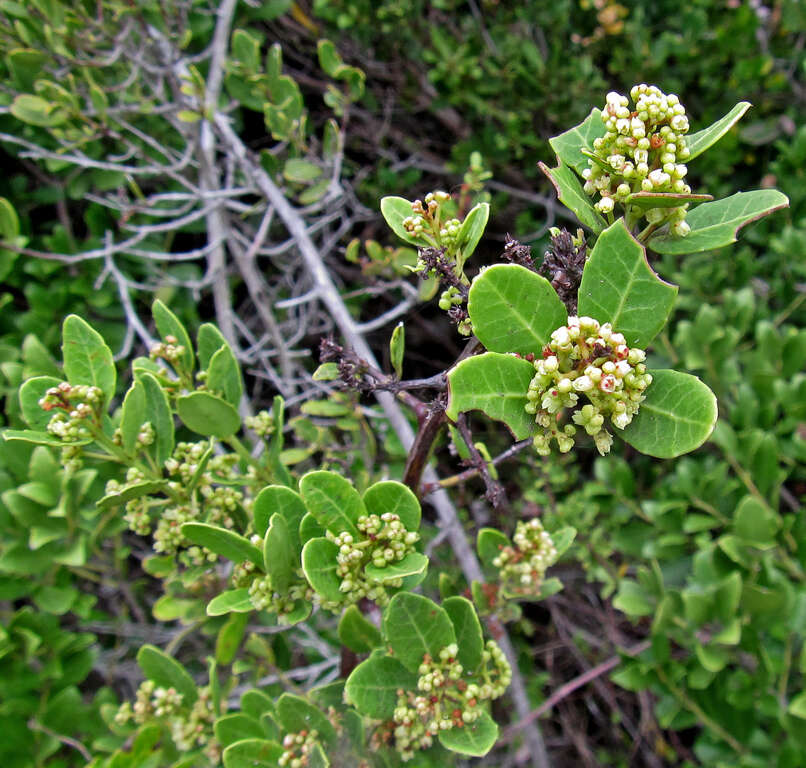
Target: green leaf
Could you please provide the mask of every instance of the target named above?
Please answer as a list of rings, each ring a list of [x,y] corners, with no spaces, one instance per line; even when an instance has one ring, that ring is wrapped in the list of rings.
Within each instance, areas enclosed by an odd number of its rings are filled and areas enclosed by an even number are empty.
[[[463,222],[457,237],[457,242],[461,252],[461,258],[457,261],[460,269],[475,250],[485,230],[489,217],[490,208],[489,203],[483,202],[474,206],[468,213]]]
[[[745,543],[760,549],[768,549],[774,547],[776,534],[781,524],[780,518],[771,508],[753,496],[747,495],[739,503],[734,513],[733,524],[734,533]]]
[[[718,416],[716,398],[709,388],[695,376],[672,370],[652,370],[653,381],[646,391],[646,398],[640,405],[639,412],[625,429],[617,433],[628,443],[641,452],[659,458],[672,458],[694,450],[704,443],[713,430]]]
[[[485,347],[492,352],[525,354],[541,352],[554,330],[566,322],[567,315],[565,307],[548,281],[541,276],[519,265],[494,265],[484,270],[474,279],[469,292],[468,309],[474,332]]]
[[[374,654],[353,670],[345,683],[345,697],[362,714],[373,718],[385,720],[392,718],[398,697],[396,692],[400,689],[405,691],[416,690],[418,676],[407,669],[395,658],[386,655]]]
[[[177,412],[182,422],[190,429],[198,434],[208,437],[212,436],[224,439],[231,436],[237,432],[241,425],[240,416],[236,408],[225,400],[221,398],[206,392],[197,391],[178,397],[176,401]]]
[[[498,530],[491,528],[484,528],[478,531],[477,540],[477,549],[480,558],[485,565],[489,567],[493,567],[493,560],[500,554],[502,549],[513,545],[508,537]]]
[[[79,440],[71,441],[67,443],[47,432],[35,430],[14,430],[6,429],[1,432],[4,439],[10,441],[22,441],[40,445],[56,447],[64,447],[67,445],[79,446],[77,445],[86,445],[92,442],[91,438]]]
[[[138,378],[143,384],[146,400],[146,410],[149,419],[155,431],[155,441],[149,448],[153,455],[157,464],[161,467],[174,451],[175,435],[174,419],[165,392],[159,382],[151,373],[140,373]]]
[[[299,554],[292,546],[285,517],[278,512],[271,516],[271,523],[264,540],[263,556],[266,572],[271,574],[272,588],[282,594],[286,592],[294,579],[296,570],[300,567]]]
[[[316,592],[329,601],[340,602],[344,596],[340,589],[341,579],[336,573],[339,548],[335,543],[325,538],[315,538],[306,543],[302,551],[302,567],[307,579]]]
[[[300,540],[304,543],[311,539],[325,536],[325,530],[311,513],[306,513],[300,522],[299,533],[300,531]]]
[[[408,233],[403,225],[403,221],[413,215],[411,204],[408,200],[400,197],[387,196],[382,198],[380,206],[382,214],[386,222],[395,234],[404,241],[414,245],[425,246],[429,243],[422,238],[413,236]]]
[[[457,753],[480,757],[486,755],[498,739],[498,726],[487,713],[483,712],[475,722],[459,728],[454,728],[439,732],[439,740],[443,747]]]
[[[592,150],[594,140],[604,136],[606,129],[601,117],[602,111],[597,108],[593,108],[588,116],[582,123],[555,137],[549,139],[549,143],[563,165],[573,168],[580,176],[583,170],[589,167],[587,157],[582,153],[582,149]]]
[[[603,323],[610,322],[615,330],[623,334],[628,345],[644,348],[661,330],[673,308],[678,288],[660,279],[647,262],[645,249],[627,230],[623,219],[619,219],[599,236],[584,269],[578,296],[579,315],[592,317]]]
[[[10,108],[11,114],[21,121],[31,125],[46,127],[51,127],[59,125],[67,119],[67,115],[55,105],[38,96],[31,94],[19,94],[14,99]]]
[[[662,208],[677,207],[687,203],[692,203],[707,202],[713,200],[713,196],[706,194],[692,194],[660,193],[646,192],[642,191],[628,195],[625,202],[627,204],[649,209],[656,208]]]
[[[164,479],[157,481],[146,481],[124,486],[120,490],[104,495],[97,503],[98,509],[104,509],[111,508],[122,505],[131,500],[158,493],[164,489],[167,483]]]
[[[708,127],[685,137],[685,143],[690,152],[687,162],[697,157],[722,138],[730,129],[744,114],[751,105],[749,102],[739,102],[724,116]]]
[[[303,476],[300,481],[300,492],[308,510],[321,525],[336,535],[346,530],[358,539],[359,534],[355,524],[360,516],[366,514],[366,510],[359,494],[347,480],[333,472],[325,471],[314,471]]]
[[[193,348],[189,336],[185,327],[173,312],[161,301],[157,298],[152,305],[152,314],[158,330],[163,340],[170,336],[176,339],[176,343],[184,347],[181,357],[182,366],[189,372],[193,370],[194,364]]]
[[[415,673],[421,664],[426,653],[436,660],[441,649],[457,640],[450,618],[445,610],[427,598],[410,592],[401,592],[392,598],[384,613],[383,626],[384,635],[395,655],[407,669]]]
[[[243,613],[233,613],[220,630],[216,638],[215,659],[218,664],[228,665],[231,664],[240,646],[248,620],[247,614]]]
[[[460,596],[452,596],[443,601],[443,607],[447,613],[453,625],[459,650],[457,658],[466,673],[475,671],[481,663],[484,646],[482,628],[475,609],[470,601]]]
[[[806,692],[801,692],[794,697],[790,702],[787,711],[791,714],[802,719],[806,719]]]
[[[739,192],[727,198],[701,205],[689,213],[686,218],[691,230],[685,237],[676,237],[670,234],[659,233],[649,239],[648,246],[657,253],[672,254],[687,254],[724,247],[736,241],[739,229],[752,222],[789,205],[789,199],[776,189],[766,189],[747,192]]]
[[[239,588],[225,591],[219,594],[208,603],[206,610],[207,616],[217,616],[229,613],[249,613],[255,610],[250,598],[248,588]]]
[[[206,385],[209,390],[222,393],[225,400],[237,409],[243,393],[243,388],[240,367],[229,345],[225,345],[217,350],[211,358],[207,372]]]
[[[653,607],[649,600],[648,596],[643,587],[634,581],[626,580],[622,580],[619,586],[619,591],[613,601],[614,607],[632,617],[636,617],[650,615],[653,611]]]
[[[322,170],[318,165],[302,159],[296,158],[291,158],[284,164],[283,175],[287,180],[298,183],[308,183],[322,175]]]
[[[240,713],[234,713],[225,715],[217,719],[214,725],[214,732],[216,740],[224,748],[236,742],[246,739],[262,739],[265,735],[259,721]]]
[[[332,741],[337,736],[334,727],[322,712],[303,698],[289,693],[285,693],[280,696],[276,706],[279,723],[286,732],[297,733],[304,730],[309,731],[314,730],[318,731],[320,740],[326,742]]]
[[[228,746],[223,752],[222,758],[225,768],[276,768],[278,761],[283,755],[285,751],[283,747],[276,742],[264,739],[244,739]]]
[[[462,361],[448,373],[449,391],[449,400],[446,414],[454,422],[460,413],[472,410],[481,410],[490,418],[504,422],[518,441],[531,435],[534,429],[534,418],[524,410],[528,401],[526,396],[529,384],[534,375],[534,366],[527,361],[514,356],[489,352]]]
[[[23,417],[30,427],[34,430],[45,430],[54,414],[50,411],[43,410],[38,401],[44,397],[48,389],[58,386],[63,381],[52,376],[38,376],[24,382],[20,388],[19,395],[20,405]]]
[[[384,567],[380,568],[371,563],[366,566],[364,570],[367,577],[381,583],[385,583],[410,576],[423,574],[428,566],[428,557],[419,553],[414,552],[405,556],[402,560],[388,564]]]
[[[295,552],[298,554],[301,550],[299,529],[302,518],[306,515],[307,511],[300,495],[286,486],[272,485],[261,490],[253,503],[254,525],[256,533],[261,536],[265,536],[271,517],[275,513],[281,513],[287,522],[288,534]]]
[[[115,393],[116,372],[112,353],[100,334],[82,319],[75,315],[69,315],[63,323],[62,336],[62,349],[65,375],[70,384],[98,386],[104,394],[104,402],[108,402]]]
[[[197,351],[200,367],[204,370],[208,369],[213,356],[221,347],[228,346],[227,341],[216,326],[210,323],[204,323],[199,328],[197,335]]]
[[[190,706],[197,700],[198,692],[196,683],[183,666],[176,660],[152,645],[143,645],[137,653],[137,662],[147,679],[151,680],[158,686],[168,688],[172,687],[183,696],[182,706]]]
[[[19,220],[15,209],[11,203],[4,197],[0,197],[0,239],[11,241],[18,237],[20,233]],[[31,339],[36,337],[29,336]]]
[[[147,421],[146,400],[145,390],[141,381],[135,379],[125,396],[121,411],[120,429],[123,449],[130,454],[134,453],[137,443],[137,437],[143,424]]]
[[[390,339],[390,362],[394,371],[398,378],[402,378],[402,370],[405,348],[405,332],[404,325],[401,321],[395,328]]]
[[[420,525],[421,515],[421,509],[419,501],[414,493],[406,486],[396,481],[380,481],[369,487],[364,493],[362,498],[367,514],[375,514],[379,516],[385,513],[390,513],[398,515],[400,520],[408,531],[417,531]]]
[[[244,537],[227,529],[201,522],[189,522],[182,525],[181,532],[188,540],[236,563],[251,562],[262,572],[264,560],[261,550]]]
[[[557,552],[557,560],[569,549],[577,534],[577,529],[570,526],[566,526],[556,531],[551,533],[551,538]]]
[[[595,209],[590,198],[586,194],[579,179],[572,170],[561,162],[557,168],[550,169],[542,162],[538,165],[554,186],[559,200],[574,213],[582,224],[598,235],[606,226],[606,221]]]
[[[343,645],[356,653],[368,653],[382,644],[382,637],[379,629],[364,617],[356,605],[351,605],[343,613],[338,626],[338,637]]]

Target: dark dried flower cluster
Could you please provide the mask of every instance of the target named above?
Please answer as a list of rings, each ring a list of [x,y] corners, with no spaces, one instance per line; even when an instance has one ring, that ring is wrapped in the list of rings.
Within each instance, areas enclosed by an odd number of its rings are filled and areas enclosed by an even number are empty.
[[[524,245],[507,234],[507,239],[502,256],[502,260],[511,263],[522,266],[532,271],[537,271],[531,253],[531,246]]]
[[[545,254],[539,272],[549,280],[560,298],[566,306],[570,315],[575,315],[577,311],[577,296],[584,266],[587,259],[587,247],[580,229],[576,237],[572,236],[567,230],[563,229],[552,228],[551,247]]]

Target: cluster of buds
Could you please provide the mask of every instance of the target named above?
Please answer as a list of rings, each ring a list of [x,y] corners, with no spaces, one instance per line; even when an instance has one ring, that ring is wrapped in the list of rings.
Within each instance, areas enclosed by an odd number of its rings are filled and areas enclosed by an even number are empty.
[[[274,420],[270,411],[262,410],[252,416],[246,418],[245,423],[246,428],[252,431],[261,438],[266,439],[274,433],[275,427]]]
[[[173,365],[177,363],[182,358],[186,351],[184,346],[179,344],[177,337],[168,334],[163,341],[156,344],[149,349],[149,357],[153,360],[162,359]]]
[[[424,203],[418,199],[411,204],[413,215],[403,220],[403,228],[413,237],[421,237],[434,241],[438,245],[442,243],[446,245],[457,238],[462,223],[455,219],[442,220],[441,209],[442,204],[450,200],[450,194],[443,191],[437,191],[426,194]]]
[[[209,685],[199,689],[198,699],[184,716],[174,717],[171,723],[171,736],[179,752],[187,752],[198,746],[205,747],[205,752],[215,763],[220,755],[220,747],[213,737],[213,725],[217,717],[214,706],[212,694]]]
[[[305,579],[300,568],[296,573],[297,581],[289,586],[282,594],[274,590],[270,575],[254,574],[254,566],[249,570],[249,563],[243,563],[235,568],[243,569],[238,572],[233,571],[233,581],[238,586],[248,586],[250,600],[255,610],[264,610],[276,614],[279,624],[283,623],[286,616],[294,611],[300,601],[310,603],[314,597],[314,592]],[[245,571],[252,571],[251,581],[245,577]]]
[[[72,385],[67,382],[62,382],[57,386],[49,388],[43,397],[37,403],[45,411],[56,411],[47,425],[47,430],[50,434],[67,443],[90,438],[93,434],[89,424],[91,420],[99,421],[104,399],[104,393],[99,387],[87,385]]]
[[[277,764],[283,768],[303,768],[308,765],[308,759],[309,755],[318,741],[318,733],[315,729],[310,731],[304,730],[297,733],[289,733],[284,736],[282,744],[284,750],[282,754],[278,759]]]
[[[535,374],[528,388],[526,411],[535,415],[535,421],[543,429],[534,437],[534,445],[539,455],[549,455],[551,439],[555,439],[561,452],[568,452],[574,444],[577,429],[574,425],[581,427],[592,437],[600,454],[609,453],[613,436],[603,427],[607,418],[617,429],[624,429],[631,421],[645,397],[644,392],[653,381],[644,364],[645,352],[638,348],[628,348],[622,334],[614,332],[609,323],[601,324],[591,317],[568,317],[567,324],[555,330],[540,359],[534,361]],[[573,423],[560,424],[566,409],[574,409],[571,415]],[[580,395],[585,395],[589,403],[577,409]]]
[[[587,194],[601,196],[595,206],[601,213],[608,214],[613,211],[615,203],[625,203],[629,195],[639,192],[690,194],[692,188],[684,181],[688,170],[684,162],[691,155],[684,138],[690,127],[685,109],[675,94],[663,94],[657,87],[642,84],[632,87],[630,94],[635,107],[630,110],[628,98],[615,92],[609,93],[601,114],[606,130],[604,136],[593,140],[593,157],[589,157],[589,167],[583,171],[584,189]],[[668,222],[672,233],[684,237],[691,229],[684,220],[688,203],[677,207],[649,209],[645,215],[651,224],[659,225]]]
[[[153,426],[151,422],[147,421],[141,425],[136,437],[135,453],[151,445],[157,437]],[[120,428],[116,428],[113,434],[113,441],[115,445],[122,446],[122,434]]]
[[[126,724],[130,719],[139,724],[143,724],[151,717],[166,718],[176,715],[181,708],[183,696],[172,687],[168,688],[158,687],[152,680],[146,680],[139,686],[133,708],[130,702],[124,702],[119,709],[115,716],[115,722],[120,725]]]
[[[503,587],[508,593],[524,595],[539,595],[546,569],[556,560],[557,551],[550,536],[544,529],[539,519],[535,518],[527,522],[518,521],[513,539],[514,546],[503,547],[500,553],[493,561],[493,565],[499,569],[499,578]]]
[[[463,727],[476,721],[485,709],[485,702],[501,697],[511,682],[511,669],[500,647],[493,641],[488,641],[484,649],[482,663],[472,683],[463,678],[465,671],[457,659],[458,648],[455,642],[440,650],[438,660],[426,654],[418,670],[417,691],[397,690],[398,699],[393,715],[395,746],[404,761],[411,759],[416,750],[428,749],[439,732]]]
[[[384,568],[401,560],[415,550],[415,545],[419,538],[418,533],[407,530],[396,513],[384,513],[380,515],[374,514],[360,516],[356,524],[361,537],[358,541],[349,531],[336,535],[326,530],[326,536],[338,546],[336,575],[341,579],[340,590],[345,596],[341,603],[322,602],[323,607],[333,610],[341,610],[344,603],[354,603],[366,598],[382,606],[390,600],[386,588],[402,586],[402,579],[377,581],[365,574],[365,567],[371,564],[378,568]]]

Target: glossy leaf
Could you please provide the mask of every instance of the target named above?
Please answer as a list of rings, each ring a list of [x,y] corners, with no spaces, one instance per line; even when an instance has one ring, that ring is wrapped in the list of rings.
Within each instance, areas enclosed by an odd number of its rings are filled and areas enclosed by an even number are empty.
[[[456,641],[454,629],[449,617],[445,610],[427,598],[410,592],[402,592],[392,598],[384,614],[383,627],[385,637],[395,655],[407,669],[415,673],[421,664],[426,653],[437,659],[439,651],[446,646]]]
[[[223,752],[222,758],[225,768],[276,768],[278,761],[283,755],[286,750],[277,742],[264,739],[244,739],[228,746]]]
[[[408,669],[395,658],[387,655],[374,654],[354,669],[348,678],[345,687],[346,699],[355,706],[361,714],[378,719],[391,719],[396,706],[398,690],[416,690],[418,676]]]
[[[314,471],[303,476],[300,481],[300,492],[308,510],[322,526],[336,534],[347,531],[355,537],[359,535],[355,523],[366,511],[361,497],[349,481],[333,472],[325,471]]]
[[[580,176],[585,168],[589,168],[587,158],[580,150],[585,149],[592,150],[594,140],[604,136],[606,129],[601,117],[602,111],[597,108],[593,108],[587,118],[580,124],[559,135],[549,139],[549,143],[563,165],[573,168]]]
[[[21,385],[19,393],[20,407],[24,419],[33,430],[45,430],[53,415],[54,411],[45,411],[39,404],[39,400],[44,397],[48,389],[58,386],[63,381],[52,376],[39,376],[27,380]]]
[[[334,727],[322,712],[303,698],[289,693],[285,693],[280,696],[276,706],[278,720],[283,729],[288,732],[297,733],[304,730],[309,731],[314,730],[318,731],[320,740],[327,742],[333,740],[336,735]]]
[[[64,448],[67,445],[86,445],[92,442],[91,438],[66,442],[54,436],[47,432],[38,430],[19,430],[3,429],[2,434],[4,440],[29,442],[33,444]]]
[[[452,751],[462,754],[480,757],[486,755],[498,739],[498,726],[487,713],[483,712],[475,722],[459,728],[454,728],[439,732],[439,740],[443,747]]]
[[[380,568],[371,563],[365,567],[365,574],[370,578],[381,583],[386,583],[390,581],[424,573],[428,566],[428,558],[420,553],[414,552],[407,555],[400,561],[388,564],[384,567]]]
[[[647,262],[645,249],[627,230],[623,219],[619,219],[599,236],[584,269],[578,296],[579,316],[590,316],[603,323],[610,322],[614,330],[623,333],[629,346],[646,347],[662,328],[672,310],[678,288],[660,279]]]
[[[240,416],[236,408],[225,400],[209,393],[197,391],[177,398],[176,403],[177,412],[182,422],[190,429],[198,434],[208,437],[216,437],[223,439],[231,436],[237,432],[241,425]]]
[[[514,356],[490,352],[461,361],[448,373],[449,399],[446,415],[454,422],[460,413],[473,410],[481,410],[490,418],[504,422],[518,441],[532,435],[534,428],[534,417],[524,411],[527,401],[526,394],[534,372],[533,364]]]
[[[343,613],[338,626],[338,637],[343,645],[356,653],[368,653],[382,644],[382,637],[379,629],[363,615],[356,605],[351,605]]]
[[[206,523],[196,522],[183,523],[181,532],[188,540],[236,563],[251,562],[262,572],[264,560],[261,550],[244,537],[230,530]]]
[[[712,432],[717,420],[717,404],[715,396],[707,386],[695,376],[672,370],[652,370],[653,381],[646,391],[646,398],[640,405],[639,412],[625,429],[615,432],[640,452],[660,458],[672,458],[694,450],[705,442]]]
[[[382,214],[386,222],[395,234],[404,241],[413,245],[424,246],[428,244],[423,238],[415,237],[408,233],[403,225],[403,221],[413,215],[411,202],[401,197],[388,196],[382,198],[380,206]]]
[[[366,509],[366,513],[380,515],[387,513],[397,514],[408,531],[417,531],[420,525],[421,515],[421,509],[419,501],[414,493],[407,486],[395,481],[380,481],[369,487],[364,493],[362,498]]]
[[[299,567],[299,557],[292,545],[290,540],[287,522],[282,514],[276,512],[271,518],[271,524],[265,536],[263,552],[265,568],[266,572],[271,575],[273,589],[284,594],[294,579],[295,572]]]
[[[443,601],[443,607],[447,613],[453,625],[459,650],[457,658],[466,673],[476,670],[481,663],[484,646],[482,628],[477,613],[471,602],[464,597],[458,596],[452,596]]]
[[[108,402],[115,392],[116,372],[112,353],[100,334],[82,319],[75,315],[69,315],[64,322],[62,332],[62,349],[65,375],[70,384],[98,386],[104,394],[104,401]]]
[[[217,616],[229,613],[248,613],[255,610],[250,598],[248,588],[231,589],[219,594],[208,603],[206,610],[207,616]]]
[[[485,230],[489,217],[490,203],[482,202],[474,206],[465,217],[457,237],[457,242],[461,251],[461,257],[458,261],[460,268],[474,252]]]
[[[559,200],[574,213],[582,224],[598,235],[606,226],[606,221],[595,209],[590,197],[585,193],[579,178],[572,170],[561,162],[557,168],[550,169],[542,161],[539,166],[553,184]]]
[[[195,681],[180,663],[153,645],[143,645],[137,653],[137,662],[147,679],[151,680],[158,686],[168,688],[172,687],[183,696],[183,706],[190,706],[197,700],[198,691]]]
[[[724,116],[708,127],[685,137],[685,142],[690,152],[687,162],[697,157],[722,138],[730,129],[745,113],[751,105],[749,102],[739,102]]]
[[[155,377],[149,373],[140,373],[139,378],[143,385],[146,399],[146,410],[155,432],[155,441],[149,448],[158,465],[162,466],[174,451],[175,433],[174,419],[165,392]]]
[[[727,198],[703,204],[689,213],[685,219],[692,230],[684,237],[676,237],[670,234],[659,233],[649,239],[648,246],[657,253],[672,254],[684,254],[720,248],[736,242],[739,230],[748,224],[789,205],[789,199],[775,188],[745,192],[739,192]]]
[[[264,734],[259,722],[243,714],[237,713],[231,713],[217,719],[214,725],[214,733],[217,741],[224,748],[236,742],[246,739],[262,739]]]
[[[301,550],[299,531],[301,521],[307,512],[303,501],[299,494],[287,487],[278,485],[272,485],[262,489],[255,499],[253,506],[254,524],[256,533],[261,536],[265,536],[271,517],[275,513],[281,513],[286,521],[290,540],[295,550],[298,554]]]
[[[200,366],[203,370],[207,370],[214,354],[222,347],[227,345],[227,341],[216,326],[210,323],[204,323],[199,328],[197,335],[197,350]]]
[[[567,315],[565,307],[548,281],[541,276],[520,265],[493,265],[480,273],[474,280],[470,289],[468,301],[468,310],[475,334],[488,350],[493,352],[526,354],[540,352],[549,339],[552,332],[566,321]]]
[[[171,336],[176,339],[176,343],[185,348],[181,356],[182,364],[188,371],[192,371],[194,364],[194,354],[190,338],[185,327],[173,312],[161,301],[157,298],[152,305],[152,312],[155,324],[163,340]]]
[[[341,579],[336,573],[339,548],[334,542],[324,538],[315,538],[306,543],[302,551],[302,567],[307,579],[316,592],[327,600],[334,601],[339,601],[343,598],[343,594],[340,590]]]

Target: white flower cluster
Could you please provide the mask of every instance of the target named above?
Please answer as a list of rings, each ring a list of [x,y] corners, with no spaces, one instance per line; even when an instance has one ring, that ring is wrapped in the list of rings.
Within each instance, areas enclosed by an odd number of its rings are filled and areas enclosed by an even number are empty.
[[[297,733],[289,733],[284,736],[282,744],[284,751],[282,755],[278,758],[278,765],[284,768],[303,768],[308,765],[308,757],[318,740],[318,732],[315,730],[308,731],[304,730]]]
[[[624,204],[630,194],[641,192],[691,194],[691,187],[684,181],[688,171],[685,162],[691,154],[685,139],[689,124],[685,109],[675,94],[663,94],[657,87],[642,84],[632,87],[630,94],[635,106],[632,110],[627,97],[615,92],[608,93],[602,117],[606,130],[605,136],[593,140],[594,157],[589,157],[589,167],[583,171],[585,193],[600,196],[595,206],[603,214],[611,213],[616,203]],[[685,236],[691,230],[685,219],[688,204],[669,208],[649,208],[644,215],[651,224],[669,223],[671,232],[678,236]]]
[[[557,556],[557,551],[550,536],[544,529],[539,519],[535,518],[529,521],[518,521],[513,539],[514,546],[505,546],[493,561],[493,565],[499,569],[499,578],[504,589],[510,593],[529,595],[539,595],[545,573],[548,567],[553,564]]]
[[[416,750],[429,748],[439,732],[463,727],[476,721],[486,709],[484,702],[501,697],[511,682],[511,668],[499,646],[492,640],[487,642],[482,657],[482,662],[473,682],[468,682],[463,675],[465,671],[457,659],[459,650],[456,642],[444,647],[439,653],[439,659],[435,660],[426,654],[418,670],[417,691],[397,690],[398,700],[393,714],[395,747],[404,762],[412,759]]]
[[[389,601],[387,587],[395,588],[402,585],[402,579],[379,581],[366,574],[365,567],[370,564],[378,568],[384,568],[401,560],[415,550],[415,544],[420,538],[417,532],[407,530],[396,513],[362,515],[355,524],[361,536],[357,540],[349,531],[336,535],[327,530],[326,536],[339,547],[336,574],[341,579],[340,590],[345,595],[342,602],[321,601],[324,608],[340,611],[343,606],[366,598],[382,606]]]
[[[443,245],[447,245],[449,241],[455,240],[461,228],[461,222],[457,219],[452,219],[442,222],[440,215],[440,205],[450,200],[450,194],[443,191],[437,191],[426,194],[425,199],[425,206],[421,200],[415,200],[412,204],[413,215],[403,220],[403,227],[411,236],[434,235],[438,233]]]
[[[177,338],[171,335],[167,335],[164,341],[153,345],[149,351],[149,357],[153,360],[160,358],[172,364],[179,362],[184,355],[186,350],[184,346],[179,344]]]
[[[49,388],[43,397],[37,403],[45,411],[56,411],[47,425],[47,432],[62,441],[68,443],[91,438],[93,422],[98,426],[105,393],[98,387],[86,385],[72,385],[67,382],[62,382],[58,386]]]
[[[632,420],[645,396],[644,391],[652,383],[652,376],[646,372],[645,351],[628,347],[622,334],[614,332],[609,323],[601,324],[591,317],[568,317],[567,324],[555,330],[548,345],[543,349],[543,357],[534,361],[535,374],[528,388],[526,411],[535,415],[535,421],[543,429],[534,437],[534,445],[539,455],[549,455],[551,439],[555,439],[561,452],[569,452],[574,443],[578,425],[593,437],[600,454],[608,454],[613,438],[603,426],[607,418],[617,429],[624,429]],[[574,409],[571,415],[573,423],[560,424],[566,409]],[[580,395],[584,395],[589,403],[577,409]]]

